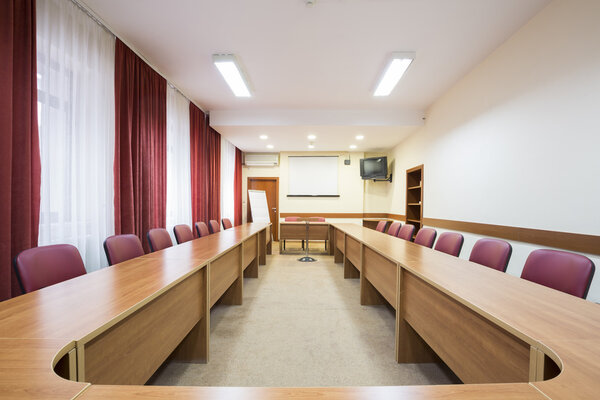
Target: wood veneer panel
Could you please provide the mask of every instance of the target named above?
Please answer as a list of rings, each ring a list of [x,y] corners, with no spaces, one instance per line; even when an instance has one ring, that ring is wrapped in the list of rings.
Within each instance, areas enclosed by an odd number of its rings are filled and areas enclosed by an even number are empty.
[[[404,318],[413,328],[456,374],[465,383],[494,383],[527,382],[529,378],[530,360],[530,346],[522,341],[431,286],[407,271],[403,271],[402,280],[401,301]]]
[[[306,224],[302,222],[290,223],[285,223],[281,222],[280,225],[280,241],[287,239],[291,239],[300,240],[306,238]]]
[[[335,245],[337,249],[343,253],[344,253],[345,249],[345,235],[343,231],[339,230],[335,230]]]
[[[280,217],[283,218],[293,216],[304,218],[313,217],[336,218],[363,218],[364,213],[280,213]]]
[[[349,260],[353,264],[356,269],[361,270],[361,243],[354,239],[349,236],[346,236],[346,241],[345,245],[346,253],[345,251],[346,259]]]
[[[264,265],[266,264],[267,244],[267,231],[266,229],[258,233],[258,238],[259,244],[258,242],[259,252],[259,263],[260,265]]]
[[[389,260],[369,248],[365,246],[364,251],[364,256],[362,269],[362,273],[366,279],[370,282],[394,309],[396,309],[397,272],[398,268],[396,263]]]
[[[240,276],[241,245],[239,246],[211,262],[209,275],[210,277],[210,307],[212,307],[216,302]]]
[[[257,256],[257,252],[258,246],[257,241],[257,236],[255,235],[243,243],[243,251],[244,257],[243,264],[244,270]]]
[[[600,254],[600,236],[554,231],[542,230],[509,226],[487,224],[470,222],[428,218],[424,218],[424,224],[430,226],[467,232],[476,234],[541,245],[592,254]]]
[[[78,352],[82,351],[83,367],[84,375],[78,378],[91,383],[100,384],[144,384],[204,315],[203,296],[205,284],[204,274],[197,272],[120,322],[86,343],[78,345]]]

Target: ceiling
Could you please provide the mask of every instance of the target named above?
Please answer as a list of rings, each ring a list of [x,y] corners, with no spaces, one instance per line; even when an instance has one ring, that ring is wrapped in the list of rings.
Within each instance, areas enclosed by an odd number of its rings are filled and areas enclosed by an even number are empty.
[[[308,133],[316,134],[315,151],[347,150],[352,143],[357,145],[356,151],[380,151],[393,147],[423,123],[424,112],[434,101],[545,6],[550,0],[319,0],[309,8],[304,0],[126,0],[77,0],[84,4],[114,32],[143,56],[189,98],[211,115],[211,125],[235,145],[245,151],[308,151]],[[213,53],[235,53],[251,83],[252,98],[235,98],[210,59]],[[390,97],[374,98],[372,93],[390,54],[396,51],[415,51],[417,57]],[[270,136],[266,141],[257,138],[261,133]],[[366,137],[361,142],[354,139],[359,133]]]

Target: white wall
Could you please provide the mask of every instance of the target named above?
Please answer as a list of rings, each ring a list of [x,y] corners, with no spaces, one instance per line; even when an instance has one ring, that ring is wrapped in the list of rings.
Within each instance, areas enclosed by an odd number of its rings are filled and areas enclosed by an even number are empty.
[[[351,165],[344,165],[344,159],[348,158],[348,152],[282,152],[280,155],[280,213],[363,213],[363,182],[360,176],[359,160],[364,157],[364,153],[350,153]],[[288,156],[301,156],[303,155],[320,156],[338,156],[338,185],[339,197],[316,197],[312,198],[302,197],[287,197],[288,191]]]
[[[395,161],[395,177],[404,176],[407,169],[420,164],[425,164],[424,217],[600,235],[600,155],[600,63],[600,0],[555,0],[478,66],[435,102],[428,112],[426,124],[395,148],[391,155]],[[513,254],[508,273],[520,275],[523,263],[530,251],[541,246],[513,242]],[[404,179],[395,179],[390,201],[392,213],[404,214],[405,184]],[[588,299],[600,302],[600,271],[592,285]],[[466,259],[477,236],[466,234],[466,244],[462,254]],[[600,257],[592,256],[593,260],[600,269]]]
[[[405,179],[405,175],[396,175],[393,170],[394,164],[389,154],[383,153],[365,153],[364,157],[366,158],[382,156],[388,156],[388,175],[392,172],[392,183],[379,181],[378,183],[371,180],[364,180],[364,213],[389,213],[391,209],[392,196],[394,185],[399,179],[402,183]]]

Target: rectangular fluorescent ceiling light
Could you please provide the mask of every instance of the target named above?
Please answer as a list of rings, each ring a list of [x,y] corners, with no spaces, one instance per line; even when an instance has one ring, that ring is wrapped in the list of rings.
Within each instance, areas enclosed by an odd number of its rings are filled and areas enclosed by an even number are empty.
[[[387,96],[391,93],[410,65],[415,57],[415,52],[396,52],[393,53],[390,61],[387,66],[385,71],[374,93],[374,96]]]
[[[213,62],[233,92],[236,97],[252,97],[242,74],[242,72],[237,63],[234,55],[230,54],[213,54]]]

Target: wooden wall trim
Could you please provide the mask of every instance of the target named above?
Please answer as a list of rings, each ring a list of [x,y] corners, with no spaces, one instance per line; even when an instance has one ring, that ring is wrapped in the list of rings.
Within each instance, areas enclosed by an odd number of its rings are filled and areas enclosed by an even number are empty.
[[[280,214],[280,218],[291,217],[289,216],[306,217],[311,217],[338,218],[360,219],[365,218],[388,218],[401,220],[405,220],[405,216],[403,215],[384,213],[317,213],[319,212],[311,213],[294,213],[282,212]]]
[[[508,240],[517,241],[596,255],[600,255],[600,236],[554,231],[498,225],[430,218],[424,217],[422,225],[471,233],[485,236],[501,238]],[[346,218],[353,219],[374,218],[391,219],[405,221],[405,215],[388,213],[280,213],[280,217],[284,218],[290,216],[306,217],[317,216],[328,218]]]
[[[314,217],[335,218],[363,218],[363,213],[321,213],[317,212],[309,213],[285,213],[281,212],[279,217],[283,218],[292,216],[303,217]]]
[[[554,231],[543,230],[488,224],[440,219],[428,218],[424,218],[423,224],[429,226],[466,232],[482,235],[535,244],[591,254],[595,254],[600,255],[600,236]]]

